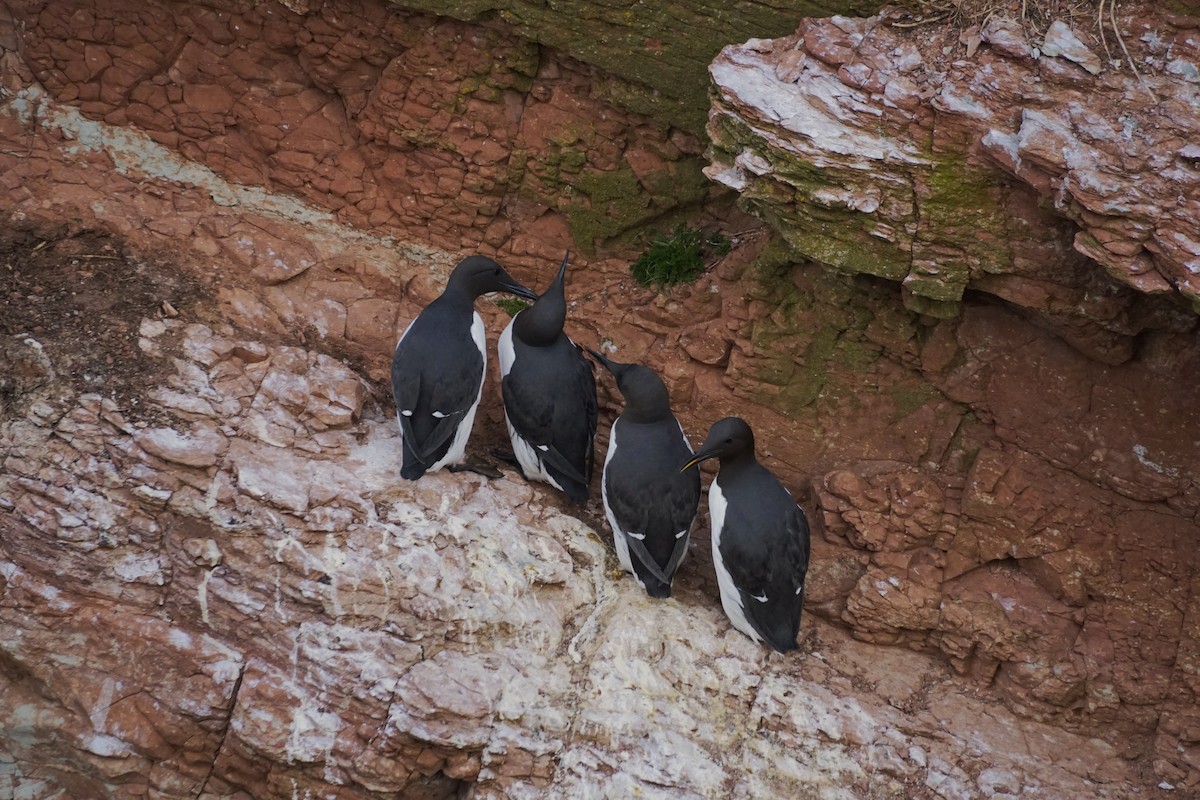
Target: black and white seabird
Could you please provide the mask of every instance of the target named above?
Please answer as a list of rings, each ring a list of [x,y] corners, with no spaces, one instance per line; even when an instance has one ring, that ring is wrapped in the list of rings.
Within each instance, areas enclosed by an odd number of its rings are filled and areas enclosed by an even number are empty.
[[[593,367],[580,350],[563,332],[566,315],[564,279],[569,257],[568,252],[553,283],[533,305],[518,312],[501,335],[498,346],[506,422],[515,456],[527,479],[543,481],[563,491],[574,503],[587,500],[593,465],[593,442],[597,419],[597,400]]]
[[[805,514],[781,483],[754,458],[754,436],[749,425],[738,417],[729,417],[714,423],[700,451],[683,466],[681,472],[713,456],[720,459],[719,473],[709,487],[708,504],[712,529],[712,551],[723,607],[734,627],[758,642],[765,641],[778,652],[795,651],[803,601],[805,577],[809,559],[809,530]]]
[[[652,598],[670,597],[673,577],[687,551],[691,527],[700,504],[700,478],[698,470],[679,471],[679,464],[694,453],[678,419],[670,411],[668,390],[659,375],[643,365],[614,362],[594,350],[588,351],[612,373],[625,400],[625,407],[612,426],[602,476],[602,497],[608,521],[612,529],[618,558],[623,568],[632,574]]]
[[[445,290],[416,317],[398,341],[392,361],[391,376],[403,448],[402,477],[410,480],[462,462],[481,395],[487,360],[483,321],[474,308],[474,301],[485,293],[502,291],[533,300],[538,295],[517,282],[495,260],[474,254],[460,262],[451,273]]]

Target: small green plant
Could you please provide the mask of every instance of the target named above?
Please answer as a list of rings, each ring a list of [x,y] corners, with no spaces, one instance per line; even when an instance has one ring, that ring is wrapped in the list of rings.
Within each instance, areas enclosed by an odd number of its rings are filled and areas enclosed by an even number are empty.
[[[511,318],[519,312],[531,304],[527,301],[514,297],[496,298],[493,302],[505,311]]]
[[[711,254],[724,255],[730,252],[731,240],[718,232],[706,235],[699,229],[690,228],[681,224],[669,235],[657,230],[647,249],[631,267],[631,272],[636,281],[643,286],[656,286],[660,288],[681,283],[690,283],[703,273],[705,257]]]

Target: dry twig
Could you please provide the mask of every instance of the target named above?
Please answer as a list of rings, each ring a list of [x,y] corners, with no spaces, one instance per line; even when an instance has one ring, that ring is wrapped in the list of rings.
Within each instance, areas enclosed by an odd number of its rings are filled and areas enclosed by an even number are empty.
[[[1097,24],[1100,40],[1105,52],[1107,62],[1112,62],[1112,55],[1107,42],[1104,29],[1104,11],[1106,0],[1098,0],[1097,11]]]
[[[1109,0],[1110,19],[1114,34],[1135,76],[1152,101],[1157,102],[1158,98],[1152,91],[1139,72],[1120,32],[1118,28],[1116,14],[1116,6],[1117,0]]]

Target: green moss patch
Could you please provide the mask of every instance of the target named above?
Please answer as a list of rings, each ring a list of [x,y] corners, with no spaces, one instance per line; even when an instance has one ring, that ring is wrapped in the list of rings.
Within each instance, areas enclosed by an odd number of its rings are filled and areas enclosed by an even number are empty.
[[[647,249],[631,267],[631,274],[640,285],[663,287],[683,283],[691,283],[704,271],[705,257],[715,254],[727,254],[731,246],[729,239],[719,233],[704,234],[700,229],[679,225],[669,235],[659,231],[655,232]]]
[[[511,318],[522,310],[529,307],[530,303],[522,299],[513,297],[501,297],[493,300],[494,304],[498,306],[506,312]]]
[[[999,180],[992,172],[971,166],[960,153],[934,155],[923,197],[919,200],[921,227],[913,247],[913,267],[903,284],[913,296],[908,302],[909,307],[926,314],[941,317],[956,316],[958,304],[973,272],[1004,272],[1010,269],[1008,217],[998,199]]]

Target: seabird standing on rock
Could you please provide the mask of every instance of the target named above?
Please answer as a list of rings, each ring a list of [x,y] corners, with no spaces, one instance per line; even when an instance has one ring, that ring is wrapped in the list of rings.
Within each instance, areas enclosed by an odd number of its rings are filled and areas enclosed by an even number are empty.
[[[566,317],[564,278],[570,256],[568,251],[552,284],[533,305],[518,312],[503,332],[498,345],[506,422],[515,457],[527,479],[546,482],[562,491],[574,502],[586,502],[593,468],[593,441],[598,417],[594,370],[577,345],[562,332]]]
[[[809,530],[805,515],[782,484],[755,459],[753,431],[745,421],[735,416],[716,421],[699,451],[681,468],[681,472],[713,456],[720,459],[719,473],[709,487],[708,502],[712,533],[712,552],[723,607],[734,627],[758,642],[764,641],[782,653],[796,649],[809,556]]]
[[[694,452],[676,417],[671,412],[667,387],[655,372],[641,364],[626,364],[613,361],[593,350],[588,351],[613,374],[626,405],[612,426],[602,477],[602,497],[608,521],[613,531],[617,554],[622,567],[633,575],[652,598],[670,597],[673,577],[687,551],[689,535],[700,501],[700,478],[698,470],[680,471],[678,465]]]
[[[444,292],[416,317],[398,341],[392,361],[391,376],[403,448],[402,477],[414,481],[424,474],[462,463],[482,391],[487,356],[483,321],[474,308],[474,300],[486,293],[500,291],[535,300],[538,295],[517,282],[493,259],[474,254],[460,262],[451,273]]]

